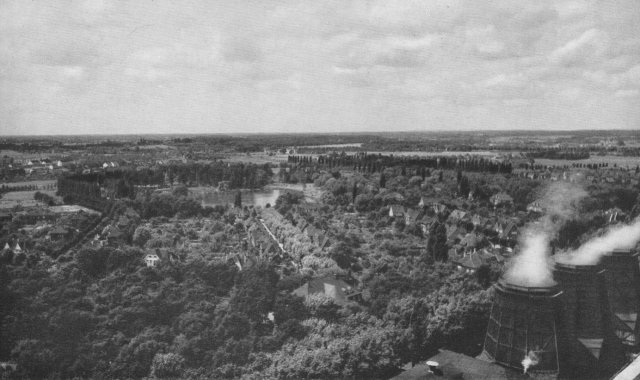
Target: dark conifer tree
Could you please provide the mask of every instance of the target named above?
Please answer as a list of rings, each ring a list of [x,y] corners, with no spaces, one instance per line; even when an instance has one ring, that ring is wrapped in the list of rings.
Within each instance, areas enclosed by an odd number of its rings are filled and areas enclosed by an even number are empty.
[[[357,195],[357,183],[354,182],[352,192],[352,201],[355,202],[355,199]]]
[[[241,208],[242,206],[242,196],[241,191],[237,191],[236,195],[235,196],[234,206],[237,208]]]

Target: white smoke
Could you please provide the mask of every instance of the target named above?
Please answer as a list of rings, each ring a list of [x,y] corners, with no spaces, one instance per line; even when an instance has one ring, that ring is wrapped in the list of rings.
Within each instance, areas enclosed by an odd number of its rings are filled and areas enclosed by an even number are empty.
[[[523,371],[525,375],[526,374],[530,367],[537,365],[539,363],[539,359],[535,352],[533,351],[529,351],[527,355],[524,358],[521,363],[523,367]]]
[[[537,221],[526,226],[520,234],[520,251],[509,264],[510,266],[505,273],[504,278],[508,283],[529,287],[547,287],[555,284],[553,279],[552,264],[550,257],[550,242],[556,235],[563,224],[576,215],[579,201],[587,195],[583,189],[575,185],[563,182],[555,182],[545,188],[539,201],[541,205],[545,210],[545,214]]]
[[[546,187],[542,193],[539,201],[545,212],[538,222],[538,228],[545,232],[549,235],[549,240],[553,239],[563,224],[577,215],[578,206],[580,201],[589,194],[581,187],[577,185],[565,182],[554,182]]]
[[[518,255],[514,257],[510,264],[510,267],[504,275],[504,279],[511,284],[529,287],[546,287],[554,285],[552,270],[550,259],[549,237],[545,232],[539,231],[527,230],[521,238],[521,249]]]
[[[633,249],[640,240],[640,219],[636,219],[632,224],[612,227],[606,231],[603,235],[592,238],[575,250],[558,256],[557,261],[574,265],[596,265],[604,255],[616,249]]]

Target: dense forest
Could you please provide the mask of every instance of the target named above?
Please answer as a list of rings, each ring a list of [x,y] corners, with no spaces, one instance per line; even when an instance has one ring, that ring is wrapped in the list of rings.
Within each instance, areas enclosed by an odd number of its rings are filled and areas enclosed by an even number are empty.
[[[478,351],[489,307],[489,295],[472,277],[457,272],[451,264],[418,263],[410,273],[387,268],[371,268],[366,282],[371,294],[366,302],[338,305],[332,299],[321,296],[305,300],[289,293],[308,278],[303,275],[281,276],[269,262],[259,261],[241,271],[232,263],[216,257],[194,257],[177,250],[175,257],[155,268],[147,268],[142,260],[143,252],[134,239],[133,244],[116,247],[84,248],[58,260],[32,254],[21,260],[8,253],[3,255],[0,296],[3,302],[0,356],[17,362],[20,377],[105,378],[175,377],[198,378],[305,378],[353,376],[371,378],[382,378],[396,372],[403,363],[426,358],[444,344],[472,354]],[[228,240],[238,233],[230,210],[218,209],[208,217],[220,221]]]
[[[360,153],[352,155],[334,153],[330,155],[321,155],[317,157],[309,156],[288,156],[287,163],[280,164],[279,179],[284,182],[293,183],[301,182],[305,183],[312,182],[322,172],[327,171],[338,172],[345,169],[365,175],[380,173],[384,178],[384,173],[390,170],[393,175],[409,178],[413,176],[419,177],[423,180],[438,171],[437,175],[441,176],[442,170],[450,170],[472,172],[510,174],[513,166],[509,163],[503,163],[477,157],[471,159],[446,156],[420,157],[409,157],[389,155]]]

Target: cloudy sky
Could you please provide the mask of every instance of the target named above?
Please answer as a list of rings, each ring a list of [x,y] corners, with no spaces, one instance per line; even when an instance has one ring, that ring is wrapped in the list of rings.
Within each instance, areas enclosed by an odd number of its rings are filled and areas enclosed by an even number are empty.
[[[89,1],[0,0],[0,134],[172,133],[397,131],[406,130],[565,129],[640,129],[640,0],[585,1],[387,0],[276,1],[182,1],[173,0]]]

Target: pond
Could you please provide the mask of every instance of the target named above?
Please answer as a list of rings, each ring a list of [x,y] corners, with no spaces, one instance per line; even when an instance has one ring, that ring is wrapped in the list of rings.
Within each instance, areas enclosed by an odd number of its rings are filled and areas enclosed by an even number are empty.
[[[268,202],[272,207],[281,193],[281,189],[267,189],[263,190],[242,190],[242,205],[250,206],[251,205],[265,207]],[[192,192],[192,196],[201,202],[202,207],[229,204],[233,204],[234,202],[237,191],[227,191],[204,190],[200,191]]]

